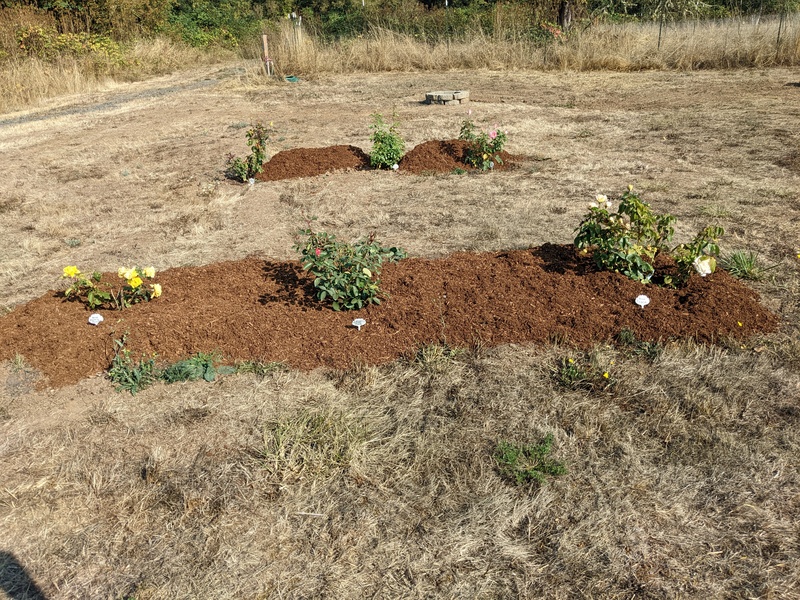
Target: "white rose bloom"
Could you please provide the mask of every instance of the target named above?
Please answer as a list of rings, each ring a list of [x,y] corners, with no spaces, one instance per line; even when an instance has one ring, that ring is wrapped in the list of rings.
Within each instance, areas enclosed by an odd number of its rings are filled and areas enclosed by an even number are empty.
[[[708,256],[698,257],[693,261],[693,265],[697,272],[703,277],[704,277],[714,271],[715,263],[713,257]]]

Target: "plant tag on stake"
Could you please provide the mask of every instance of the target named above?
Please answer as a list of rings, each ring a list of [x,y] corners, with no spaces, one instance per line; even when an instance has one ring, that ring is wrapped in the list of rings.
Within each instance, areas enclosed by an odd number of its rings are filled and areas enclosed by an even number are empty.
[[[88,318],[88,323],[95,326],[102,322],[104,319],[102,315],[95,313],[94,313]]]
[[[646,306],[650,303],[650,300],[648,296],[644,295],[640,295],[635,299],[635,303],[643,309]]]
[[[358,329],[360,331],[361,327],[365,325],[366,324],[366,320],[362,318],[355,318],[357,319],[353,320],[352,325]]]

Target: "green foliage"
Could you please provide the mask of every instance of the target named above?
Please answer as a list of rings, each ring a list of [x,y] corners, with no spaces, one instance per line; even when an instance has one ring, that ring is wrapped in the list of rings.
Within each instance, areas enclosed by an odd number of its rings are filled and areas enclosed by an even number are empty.
[[[560,462],[548,457],[552,450],[553,438],[552,434],[548,434],[543,441],[538,444],[520,445],[504,441],[499,442],[495,453],[495,457],[501,476],[510,481],[519,485],[530,483],[545,484],[548,476],[560,476],[567,472],[566,467]]]
[[[173,33],[189,44],[196,47],[219,46],[231,48],[237,48],[240,40],[255,37],[260,29],[260,22],[254,11],[250,0],[224,0],[220,1],[204,0],[176,0],[172,6],[168,21],[163,30]]]
[[[120,46],[108,36],[84,32],[76,33],[59,33],[53,28],[44,27],[35,25],[29,25],[16,30],[15,39],[20,50],[30,56],[34,56],[41,59],[51,61],[61,56],[67,55],[79,57],[84,56],[90,57],[96,64],[121,65],[124,61]]]
[[[160,284],[152,283],[146,286],[144,280],[152,280],[155,276],[155,269],[151,267],[143,269],[137,267],[131,268],[121,267],[118,272],[118,276],[126,281],[118,289],[107,282],[103,282],[101,273],[94,271],[91,276],[87,276],[74,266],[68,266],[63,269],[63,277],[71,281],[70,287],[64,291],[65,298],[74,298],[84,302],[90,309],[103,308],[113,308],[121,310],[141,301],[148,301],[161,295],[162,291]]]
[[[243,159],[230,154],[227,156],[227,168],[226,175],[239,181],[246,182],[257,174],[263,172],[263,165],[267,158],[266,149],[267,143],[269,139],[269,128],[259,122],[246,132],[247,143],[251,150],[250,154]]]
[[[496,164],[503,164],[500,154],[507,140],[506,133],[498,129],[497,125],[488,131],[478,131],[474,123],[469,119],[465,119],[462,123],[459,134],[459,139],[470,143],[465,160],[467,164],[483,171],[493,169]]]
[[[115,355],[108,373],[108,377],[116,386],[117,391],[127,391],[134,395],[158,380],[154,354],[149,358],[144,355],[137,361],[132,358],[130,352],[125,346],[127,339],[127,333],[119,340],[114,340],[115,348]]]
[[[173,383],[183,381],[195,381],[201,378],[208,382],[214,381],[218,372],[215,365],[220,359],[218,355],[213,353],[198,353],[187,359],[179,361],[168,366],[161,373],[159,378],[168,383]],[[227,369],[221,368],[228,372],[232,372],[232,369]]]
[[[722,267],[733,276],[742,279],[757,281],[763,278],[766,272],[776,267],[777,265],[766,267],[761,264],[761,259],[757,252],[749,250],[736,250],[721,258],[720,262]]]
[[[295,250],[300,252],[304,269],[315,275],[314,286],[317,290],[317,297],[321,302],[329,301],[335,311],[360,309],[371,303],[380,304],[380,282],[379,277],[382,266],[385,262],[395,262],[406,257],[406,253],[401,249],[395,247],[387,248],[376,242],[374,233],[366,240],[360,240],[352,244],[338,241],[334,235],[323,232],[314,232],[309,223],[306,229],[299,230],[298,235],[305,237],[295,244]]]
[[[654,261],[658,252],[667,252],[677,263],[679,274],[676,282],[671,276],[664,276],[664,284],[686,283],[693,269],[703,274],[714,271],[714,258],[719,252],[718,239],[725,233],[721,227],[706,227],[689,244],[681,244],[669,251],[668,244],[674,235],[674,216],[657,214],[630,187],[621,197],[618,212],[611,212],[612,204],[605,195],[598,195],[576,230],[575,246],[586,251],[592,248],[594,261],[599,268],[619,272],[637,281],[648,284],[655,274]]]
[[[399,162],[403,156],[404,152],[404,141],[398,131],[398,125],[397,114],[393,113],[392,124],[384,122],[382,114],[376,114],[371,115],[373,122],[370,126],[373,132],[370,138],[373,144],[370,154],[370,163],[373,168],[391,168]]]
[[[111,301],[112,297],[111,293],[105,290],[100,287],[101,273],[95,271],[88,277],[78,271],[75,276],[71,277],[65,272],[64,277],[70,277],[72,282],[69,288],[64,291],[65,298],[83,298],[88,307],[93,310]]]
[[[130,352],[125,346],[128,336],[127,332],[120,340],[114,340],[115,348],[115,354],[108,372],[109,379],[117,385],[117,391],[129,391],[132,395],[160,380],[168,384],[185,381],[196,381],[202,379],[208,382],[213,382],[218,375],[231,374],[238,371],[235,367],[217,366],[221,358],[218,354],[199,352],[191,357],[169,365],[162,369],[157,368],[155,353],[150,357],[142,356],[138,361],[133,359]]]

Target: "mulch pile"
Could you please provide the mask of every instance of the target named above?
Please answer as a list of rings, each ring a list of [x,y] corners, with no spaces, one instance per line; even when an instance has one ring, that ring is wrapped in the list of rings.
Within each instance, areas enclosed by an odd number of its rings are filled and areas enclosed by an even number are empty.
[[[319,148],[297,148],[279,152],[263,165],[263,171],[255,177],[262,181],[275,181],[295,178],[316,176],[336,171],[359,170],[371,169],[369,156],[359,148],[348,144]],[[435,140],[422,143],[406,153],[398,164],[398,171],[413,174],[442,173],[451,173],[457,170],[471,171],[475,169],[465,163],[468,142],[456,139],[441,141]],[[515,157],[504,151],[499,154],[503,163],[495,165],[497,170],[503,170],[514,164]]]

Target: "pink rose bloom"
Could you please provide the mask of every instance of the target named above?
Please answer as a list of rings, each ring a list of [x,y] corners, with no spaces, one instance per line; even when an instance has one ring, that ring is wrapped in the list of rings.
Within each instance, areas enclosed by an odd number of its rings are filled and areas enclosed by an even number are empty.
[[[320,248],[316,248],[315,251],[315,256],[318,257],[319,257],[321,253],[321,249]]]
[[[497,131],[495,130],[493,130],[489,132],[489,136],[491,139],[495,139],[497,136]]]

